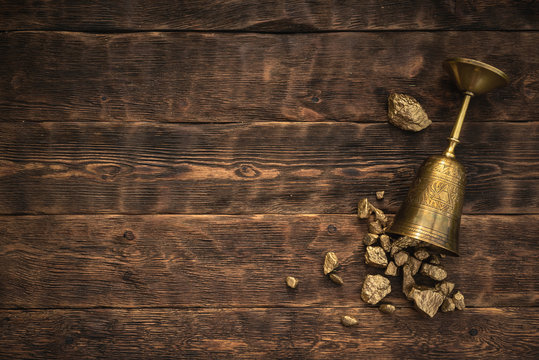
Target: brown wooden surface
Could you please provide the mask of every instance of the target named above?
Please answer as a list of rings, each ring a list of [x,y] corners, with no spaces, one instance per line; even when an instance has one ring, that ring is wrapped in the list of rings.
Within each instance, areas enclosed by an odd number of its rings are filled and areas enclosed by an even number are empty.
[[[131,214],[172,213],[207,214],[294,213],[354,213],[360,198],[373,195],[375,191],[387,190],[384,209],[395,211],[403,200],[417,168],[430,155],[442,152],[452,123],[436,123],[424,132],[414,134],[406,133],[388,124],[324,123],[186,124],[172,124],[50,123],[0,123],[0,214],[126,213]],[[537,122],[519,123],[475,123],[470,121],[465,127],[458,153],[468,172],[468,183],[464,213],[539,213],[539,207],[536,176],[539,154]]]
[[[411,309],[399,309],[392,316],[384,315],[374,308],[327,308],[296,309],[270,308],[234,309],[209,308],[184,310],[180,309],[108,309],[21,311],[0,311],[1,342],[7,346],[0,348],[0,357],[10,357],[15,353],[24,358],[53,358],[57,359],[92,358],[118,358],[141,359],[155,358],[260,359],[389,359],[432,359],[489,358],[512,359],[535,358],[538,353],[536,320],[539,314],[537,308],[491,308],[471,309],[461,312],[439,315],[436,319],[427,320]],[[345,328],[337,321],[344,314],[356,315],[360,324],[353,328]]]
[[[417,97],[433,121],[453,121],[458,111],[462,97],[444,74],[441,63],[448,57],[465,56],[486,61],[506,71],[511,80],[510,86],[474,99],[471,104],[467,123],[483,121],[536,121],[539,84],[537,80],[539,61],[537,46],[539,35],[535,32],[388,32],[305,34],[161,33],[98,34],[55,32],[17,32],[0,34],[0,60],[2,97],[0,101],[0,119],[4,121],[89,121],[232,122],[275,121],[326,121],[387,122],[387,96],[393,92],[403,92]]]
[[[0,83],[0,355],[1,359],[172,358],[198,359],[463,358],[539,359],[538,268],[538,101],[537,3],[533,1],[284,1],[65,1],[61,2],[0,0]],[[468,183],[461,232],[461,257],[444,259],[450,278],[465,295],[468,309],[427,319],[420,316],[402,296],[400,279],[392,279],[393,291],[386,300],[398,306],[395,315],[384,315],[359,299],[364,275],[381,271],[365,267],[360,240],[367,228],[354,214],[358,199],[385,189],[386,199],[376,204],[391,213],[397,210],[420,163],[429,155],[441,153],[462,99],[441,69],[443,59],[455,56],[478,58],[507,71],[511,85],[472,100],[457,156],[467,169]],[[434,123],[420,134],[405,133],[387,124],[387,95],[398,91],[417,97]],[[321,274],[322,257],[330,249],[340,257],[345,285],[339,288]],[[345,329],[338,321],[343,314],[357,315],[360,326]],[[284,276],[297,275],[301,283],[296,291],[285,288]]]
[[[438,1],[434,0],[408,1],[314,1],[297,0],[289,1],[255,0],[200,1],[186,0],[179,1],[165,0],[140,1],[126,0],[95,0],[91,1],[73,0],[62,2],[60,7],[56,2],[45,1],[1,0],[0,5],[0,30],[44,29],[91,30],[95,31],[120,30],[227,30],[293,32],[339,30],[394,30],[485,29],[524,30],[538,28],[538,7],[535,1],[513,1],[507,0],[485,1]]]
[[[272,215],[242,216],[155,216],[32,216],[19,219],[0,217],[0,246],[4,267],[0,269],[0,308],[56,308],[105,306],[118,308],[147,306],[168,307],[263,307],[286,306],[304,307],[317,306],[364,306],[359,297],[362,281],[368,273],[382,273],[365,265],[364,250],[359,241],[366,232],[366,225],[353,215],[312,215],[294,216]],[[538,300],[539,246],[535,240],[539,231],[539,215],[513,217],[507,216],[465,216],[462,223],[460,257],[444,259],[449,277],[466,296],[467,305],[474,307],[512,306],[535,306]],[[322,272],[323,256],[328,251],[335,251],[343,264],[341,274],[346,283],[341,288],[334,285]],[[392,278],[393,290],[386,300],[403,306],[411,306],[402,296],[400,278]],[[283,286],[286,275],[296,276],[300,281],[299,288],[294,291]]]

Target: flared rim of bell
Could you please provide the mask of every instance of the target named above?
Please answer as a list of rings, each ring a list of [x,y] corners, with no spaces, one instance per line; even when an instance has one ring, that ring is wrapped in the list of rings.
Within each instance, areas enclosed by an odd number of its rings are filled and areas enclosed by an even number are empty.
[[[424,238],[418,236],[407,231],[398,231],[391,229],[387,230],[391,234],[405,236],[418,240],[422,242],[426,245],[428,245],[428,248],[437,252],[456,257],[459,257],[460,255],[457,248],[451,248],[443,244],[436,243]]]
[[[506,86],[509,82],[508,76],[502,71],[495,67],[477,60],[466,58],[457,57],[445,60],[443,64],[444,68],[452,78],[458,88],[463,92],[468,92],[474,95],[479,95],[500,87]]]

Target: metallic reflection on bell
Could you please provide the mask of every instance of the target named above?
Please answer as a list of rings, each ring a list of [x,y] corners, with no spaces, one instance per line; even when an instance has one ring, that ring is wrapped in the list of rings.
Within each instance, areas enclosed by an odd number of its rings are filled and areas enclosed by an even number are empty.
[[[395,234],[404,235],[426,242],[441,250],[453,255],[458,255],[458,236],[463,203],[466,178],[464,168],[455,158],[454,150],[458,140],[468,105],[472,96],[481,94],[508,84],[508,78],[506,74],[494,67],[476,60],[461,58],[455,58],[444,61],[444,67],[453,79],[459,89],[464,92],[465,97],[458,117],[449,138],[449,145],[443,155],[430,156],[421,166],[404,202],[396,215],[393,223],[388,231]]]

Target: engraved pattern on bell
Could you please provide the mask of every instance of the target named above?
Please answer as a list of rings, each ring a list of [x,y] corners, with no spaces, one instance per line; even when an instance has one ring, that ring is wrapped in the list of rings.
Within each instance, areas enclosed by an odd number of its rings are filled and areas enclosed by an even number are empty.
[[[462,166],[456,166],[456,160],[449,161],[442,156],[432,156],[425,162],[411,187],[407,197],[408,204],[415,206],[437,212],[443,215],[452,217],[456,219],[460,218],[460,214],[463,204],[463,196],[466,179]]]

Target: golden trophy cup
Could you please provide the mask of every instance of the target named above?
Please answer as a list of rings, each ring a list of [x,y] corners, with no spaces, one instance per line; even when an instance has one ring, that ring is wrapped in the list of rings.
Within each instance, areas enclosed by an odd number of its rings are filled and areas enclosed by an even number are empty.
[[[393,234],[404,235],[428,243],[443,252],[458,256],[458,239],[466,179],[464,167],[460,162],[455,159],[454,150],[459,141],[459,137],[467,109],[471,98],[497,88],[508,84],[508,77],[504,72],[492,66],[476,60],[461,58],[453,58],[445,61],[443,65],[457,86],[464,94],[464,99],[457,119],[449,138],[449,145],[443,154],[431,156],[422,164],[405,200],[397,213],[393,222],[388,231]]]

